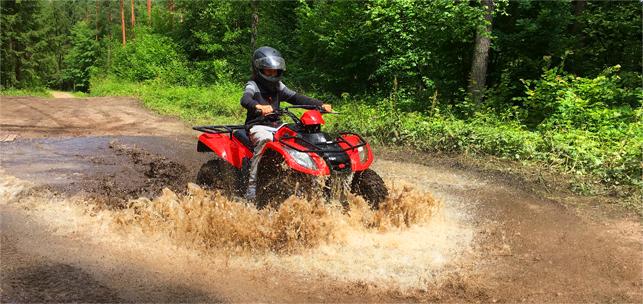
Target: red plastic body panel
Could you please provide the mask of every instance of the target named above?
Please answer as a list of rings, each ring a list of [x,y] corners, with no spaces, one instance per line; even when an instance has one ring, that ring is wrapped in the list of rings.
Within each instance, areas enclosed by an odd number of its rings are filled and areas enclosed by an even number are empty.
[[[287,127],[282,127],[275,133],[275,141],[266,144],[266,145],[262,151],[262,154],[268,150],[272,150],[282,155],[289,167],[295,170],[303,173],[317,176],[330,174],[330,170],[324,160],[320,156],[315,153],[307,153],[316,164],[317,170],[307,168],[298,164],[286,150],[285,152],[284,146],[277,141],[285,136],[296,136],[297,133]],[[291,146],[306,150],[307,148],[296,143],[294,139],[285,139]]]
[[[272,150],[280,154],[284,159],[288,166],[294,170],[307,174],[317,176],[328,175],[330,174],[330,170],[323,159],[314,153],[308,153],[316,164],[317,170],[310,169],[300,165],[293,159],[287,151],[285,151],[284,146],[276,142],[270,142],[263,148],[262,154],[269,150]],[[304,148],[298,145],[297,146],[293,141],[292,145],[297,147]]]
[[[205,145],[218,155],[222,159],[226,160],[235,167],[239,169],[242,167],[243,159],[246,158],[250,158],[254,155],[249,149],[235,138],[225,133],[217,134],[204,133],[199,136],[199,141]]]
[[[325,124],[325,122],[320,112],[316,110],[309,110],[305,112],[304,112],[302,116],[301,115],[301,120],[304,125],[321,125]]]
[[[367,153],[367,158],[365,162],[360,162],[359,152],[358,148],[350,149],[346,151],[351,160],[351,168],[353,172],[363,171],[369,168],[374,158],[369,144],[368,143],[360,148],[366,149]],[[348,142],[352,145],[358,145],[361,141],[357,136],[349,134],[345,134],[341,136]],[[350,147],[347,143],[340,142],[339,144],[343,149],[347,149]]]

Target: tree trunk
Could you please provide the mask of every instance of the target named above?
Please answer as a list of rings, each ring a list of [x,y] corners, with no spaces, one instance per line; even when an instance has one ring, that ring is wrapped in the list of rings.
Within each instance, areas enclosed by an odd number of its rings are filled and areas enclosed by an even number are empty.
[[[572,1],[573,5],[574,15],[576,19],[573,24],[572,27],[571,32],[574,34],[579,34],[581,25],[578,19],[582,14],[586,6],[587,2],[584,0],[577,0],[573,2]]]
[[[14,68],[15,76],[15,84],[17,84],[19,85],[22,79],[21,68],[21,59],[17,52],[15,54],[15,64]]]
[[[490,39],[492,30],[492,14],[494,5],[493,0],[482,0],[483,8],[485,12],[484,18],[486,23],[485,27],[479,27],[476,34],[474,51],[470,77],[469,92],[476,103],[480,103],[482,100],[486,86],[486,77],[489,55],[489,51],[491,43]]]
[[[96,41],[98,41],[99,29],[99,25],[100,7],[100,0],[96,0],[96,14],[95,18],[96,24]]]
[[[256,48],[257,30],[259,21],[258,10],[258,4],[257,0],[253,0],[251,3],[252,9],[251,31],[251,49],[253,50],[257,49]]]
[[[151,8],[152,4],[151,0],[147,0],[147,10],[148,24],[151,25]]]
[[[112,24],[111,24],[113,20],[112,19],[112,13],[111,15],[112,10],[111,5],[111,1],[107,1],[107,7],[108,19],[110,38],[111,36],[111,28]]]
[[[174,0],[168,0],[167,6],[170,13],[170,21],[171,27],[173,27],[174,21]]]
[[[125,25],[124,6],[124,0],[120,0],[120,7],[121,19],[122,37],[122,42],[124,48],[126,45],[126,30]]]
[[[135,27],[135,7],[134,0],[131,0],[131,23],[132,31]]]

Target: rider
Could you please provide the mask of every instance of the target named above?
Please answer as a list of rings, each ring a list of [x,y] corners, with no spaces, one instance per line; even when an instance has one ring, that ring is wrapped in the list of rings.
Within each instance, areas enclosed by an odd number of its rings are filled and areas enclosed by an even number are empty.
[[[250,138],[255,148],[250,168],[248,188],[246,194],[246,199],[254,199],[256,194],[256,180],[261,151],[266,143],[273,140],[273,135],[282,124],[278,117],[260,119],[278,109],[281,101],[287,102],[296,105],[312,105],[321,106],[325,111],[332,112],[330,104],[324,104],[322,101],[299,94],[286,87],[281,81],[283,74],[286,69],[285,61],[279,52],[273,48],[265,46],[254,51],[252,59],[252,78],[247,83],[240,104],[247,109],[246,125],[250,125]]]

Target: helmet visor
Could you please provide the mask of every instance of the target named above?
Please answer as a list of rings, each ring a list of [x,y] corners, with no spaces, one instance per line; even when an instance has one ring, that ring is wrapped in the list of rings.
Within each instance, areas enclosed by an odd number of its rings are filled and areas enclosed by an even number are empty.
[[[274,56],[269,56],[261,58],[255,60],[254,63],[256,68],[259,69],[269,69],[282,70],[286,70],[285,60],[283,58]]]

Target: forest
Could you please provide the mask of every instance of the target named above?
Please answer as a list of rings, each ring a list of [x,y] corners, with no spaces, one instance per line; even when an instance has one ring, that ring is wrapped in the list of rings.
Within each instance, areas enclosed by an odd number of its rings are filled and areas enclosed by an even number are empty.
[[[434,154],[488,156],[544,168],[571,177],[574,192],[616,195],[640,208],[643,183],[642,1],[569,1],[447,0],[425,1],[395,0],[337,1],[307,0],[291,1],[155,0],[1,0],[0,84],[2,95],[47,95],[50,89],[75,91],[78,96],[120,95],[137,97],[149,108],[193,122],[241,122],[245,113],[239,105],[242,89],[250,74],[250,58],[254,49],[268,44],[282,52],[288,64],[284,82],[293,89],[329,102],[343,115],[334,117],[332,127],[359,132],[377,144],[402,146]]]

